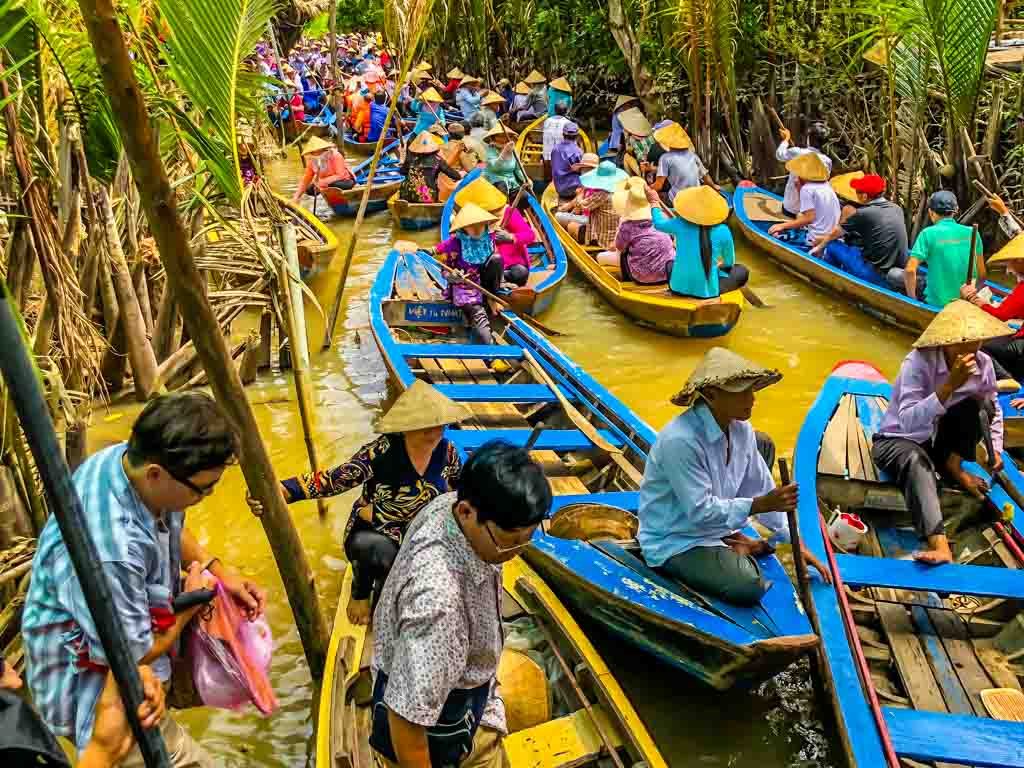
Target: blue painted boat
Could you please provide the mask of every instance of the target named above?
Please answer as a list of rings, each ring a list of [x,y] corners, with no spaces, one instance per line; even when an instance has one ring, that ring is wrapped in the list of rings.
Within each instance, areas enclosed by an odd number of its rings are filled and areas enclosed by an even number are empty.
[[[942,503],[956,563],[932,568],[906,558],[919,544],[900,490],[870,462],[871,440],[888,405],[891,387],[877,370],[865,363],[841,363],[829,376],[805,419],[796,445],[794,477],[801,487],[798,517],[804,545],[825,562],[827,556],[819,514],[836,509],[859,515],[868,528],[855,553],[837,552],[835,558],[856,627],[846,620],[835,588],[816,580],[811,581],[809,611],[822,640],[824,682],[834,705],[843,746],[851,766],[886,766],[882,735],[871,710],[867,684],[875,689],[886,729],[897,756],[931,764],[1024,767],[1024,723],[990,719],[985,703],[991,690],[1009,688],[1019,692],[1024,670],[1012,662],[1023,654],[1024,563],[1017,560],[1012,543],[1023,541],[1020,526],[1024,510],[1017,509],[1003,488],[995,484],[983,503],[951,490],[943,490]],[[854,639],[864,648],[871,680],[864,681],[855,662]],[[1003,454],[1009,480],[1024,490],[1024,479],[1009,455]],[[995,523],[1007,504],[1015,513],[1015,522]],[[969,471],[988,477],[980,466],[970,464]]]
[[[366,212],[373,213],[385,210],[389,199],[398,189],[404,179],[398,155],[399,142],[396,140],[384,148],[374,177]],[[348,217],[356,215],[365,189],[372,158],[368,158],[351,169],[357,183],[354,187],[348,190],[341,190],[331,187],[321,190],[322,195],[336,215]]]
[[[539,200],[530,193],[527,197],[528,204],[522,214],[530,222],[539,239],[528,248],[532,261],[528,282],[523,288],[512,290],[509,295],[503,297],[519,312],[532,315],[539,315],[550,307],[568,271],[568,262],[566,252],[549,219],[545,214]],[[461,189],[483,174],[482,168],[474,168],[460,181],[444,206],[440,219],[441,239],[447,239],[450,235],[450,222],[456,211],[455,199]]]
[[[347,154],[350,153],[357,156],[366,157],[372,156],[375,150],[377,141],[361,141],[354,137],[351,131],[347,129],[344,136],[344,147]],[[387,135],[388,139],[394,139],[395,135],[393,130],[389,130]]]
[[[772,224],[789,219],[782,210],[782,198],[760,187],[739,185],[733,195],[735,218],[748,241],[769,255],[784,269],[817,287],[837,293],[871,316],[912,333],[921,332],[936,314],[938,308],[889,289],[860,279],[811,255],[807,251],[769,235],[768,230]],[[987,284],[997,296],[1006,295],[1006,288],[989,281]]]
[[[418,254],[404,255],[391,251],[370,291],[370,325],[393,382],[402,390],[420,377],[472,410],[475,418],[447,432],[449,437],[465,454],[496,436],[524,445],[535,427],[544,422],[531,454],[545,469],[556,497],[553,514],[523,556],[578,617],[600,626],[652,656],[689,673],[719,689],[772,676],[818,643],[781,563],[773,555],[760,558],[760,566],[771,585],[760,605],[752,608],[733,606],[668,580],[644,565],[635,544],[639,479],[656,434],[623,403],[515,315],[504,311],[493,319],[503,343],[487,346],[469,344],[462,313],[442,298],[444,279],[441,270]],[[595,446],[596,435],[622,452],[616,458]],[[573,404],[576,414],[568,413],[561,398]]]

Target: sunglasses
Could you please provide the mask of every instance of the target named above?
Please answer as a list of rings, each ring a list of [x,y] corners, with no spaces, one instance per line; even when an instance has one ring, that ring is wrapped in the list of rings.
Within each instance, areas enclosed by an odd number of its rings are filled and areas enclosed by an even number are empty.
[[[509,547],[505,547],[499,544],[491,529],[490,522],[483,525],[489,536],[495,549],[498,554],[503,554],[520,551],[530,545],[531,541],[527,540],[526,542]]]
[[[165,466],[161,465],[164,470],[176,481],[186,487],[194,493],[203,498],[211,495],[219,479],[213,481],[205,486],[198,486],[186,477],[182,476]]]

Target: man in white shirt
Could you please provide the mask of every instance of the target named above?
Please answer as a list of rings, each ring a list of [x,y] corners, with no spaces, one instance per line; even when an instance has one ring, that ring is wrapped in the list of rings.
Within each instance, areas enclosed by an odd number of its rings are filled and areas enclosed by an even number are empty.
[[[817,153],[831,174],[832,161],[822,149],[827,138],[827,130],[821,122],[814,122],[808,131],[806,147],[799,147],[791,144],[791,132],[783,127],[779,132],[781,141],[777,149],[776,156],[779,161],[785,163],[807,153]],[[784,194],[783,210],[790,216],[796,216],[799,212],[799,193],[797,189],[797,175],[790,173]]]
[[[544,120],[542,154],[545,180],[550,178],[550,162],[553,148],[563,140],[563,128],[569,121],[566,115],[568,108],[568,104],[561,102],[555,105],[555,115]]]
[[[828,182],[829,170],[816,152],[810,152],[797,157],[787,163],[786,168],[797,177],[796,187],[798,194],[798,216],[788,221],[775,224],[768,229],[770,235],[786,240],[796,246],[809,249],[816,240],[830,234],[840,222],[841,206],[837,195]]]

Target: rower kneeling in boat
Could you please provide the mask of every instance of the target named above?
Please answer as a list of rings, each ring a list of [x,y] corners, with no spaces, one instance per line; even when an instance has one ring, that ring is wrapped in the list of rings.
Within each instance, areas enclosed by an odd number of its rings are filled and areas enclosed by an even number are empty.
[[[903,209],[885,198],[886,182],[881,176],[869,174],[848,180],[848,185],[860,206],[847,205],[843,207],[839,223],[830,232],[816,239],[810,253],[854,276],[876,285],[889,286],[896,291],[902,290],[903,272],[907,262],[908,238]],[[833,180],[834,186],[841,182],[838,178]]]
[[[371,598],[375,590],[379,595],[409,525],[427,504],[452,489],[462,467],[458,449],[442,435],[445,426],[463,421],[472,415],[465,407],[452,401],[426,382],[416,380],[375,423],[374,430],[381,436],[365,445],[344,463],[331,469],[301,475],[281,481],[282,495],[286,503],[337,496],[361,485],[363,490],[353,505],[343,536],[345,554],[353,571],[351,598],[347,608],[349,621],[362,626],[370,622]],[[255,507],[259,503],[249,499],[250,505]]]
[[[729,215],[729,205],[720,193],[709,186],[702,185],[682,190],[675,196],[674,207],[678,217],[670,217],[659,208],[653,209],[652,216],[654,228],[675,236],[676,248],[675,262],[668,266],[670,291],[675,294],[703,299],[715,298],[726,292],[742,288],[749,280],[749,269],[735,262],[735,246],[732,234],[725,222]]]
[[[786,163],[786,168],[797,177],[796,186],[799,197],[799,214],[791,220],[774,224],[768,230],[769,234],[808,251],[814,241],[832,232],[840,221],[841,205],[835,192],[828,182],[830,171],[817,152],[800,155]]]
[[[548,515],[553,497],[543,471],[523,449],[501,441],[489,441],[470,456],[457,482],[457,492],[438,497],[422,511],[408,532],[380,598],[374,621],[372,729],[369,742],[382,766],[461,766],[465,768],[507,768],[509,764],[502,742],[507,729],[505,707],[497,691],[496,674],[503,647],[502,609],[502,564],[514,558],[529,543],[538,524]]]
[[[795,483],[776,489],[770,468],[776,453],[771,437],[754,430],[750,423],[756,392],[781,380],[781,372],[763,368],[722,347],[714,347],[708,352],[671,403],[690,408],[672,420],[659,433],[648,458],[640,490],[638,539],[647,564],[692,587],[739,605],[756,605],[768,587],[755,557],[772,552],[769,542],[747,536],[740,531],[752,517],[777,534],[788,538],[786,512],[796,508],[798,491]],[[828,570],[804,548],[804,557],[828,581]]]
[[[914,348],[905,358],[892,390],[892,397],[872,446],[872,460],[901,486],[920,538],[927,541],[928,549],[914,555],[916,560],[933,565],[953,561],[943,522],[936,474],[980,499],[985,497],[987,482],[963,468],[963,461],[975,461],[978,443],[983,439],[981,415],[989,421],[994,455],[987,458],[989,468],[993,473],[1002,469],[1003,426],[992,359],[980,349],[983,342],[1013,335],[1013,329],[963,300],[954,300],[940,311],[914,344]]]
[[[355,185],[355,179],[343,156],[334,145],[318,137],[314,137],[305,144],[302,154],[307,160],[306,168],[293,196],[293,202],[299,202],[304,193],[313,197],[320,191],[328,187],[344,190],[352,189]]]

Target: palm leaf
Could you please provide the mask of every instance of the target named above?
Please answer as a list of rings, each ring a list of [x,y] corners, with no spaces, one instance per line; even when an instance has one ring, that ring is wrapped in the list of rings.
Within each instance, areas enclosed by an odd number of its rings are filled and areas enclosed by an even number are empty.
[[[223,193],[236,205],[241,201],[242,189],[235,133],[239,111],[252,112],[264,80],[243,69],[243,60],[253,50],[278,6],[277,0],[162,0],[160,10],[171,34],[164,51],[173,77],[188,98],[193,115],[178,122],[191,144]]]

